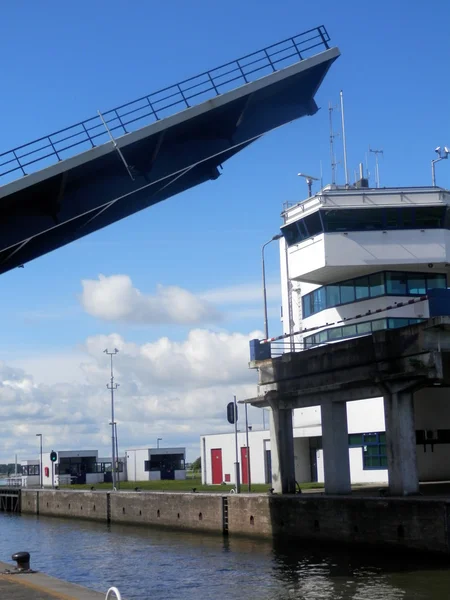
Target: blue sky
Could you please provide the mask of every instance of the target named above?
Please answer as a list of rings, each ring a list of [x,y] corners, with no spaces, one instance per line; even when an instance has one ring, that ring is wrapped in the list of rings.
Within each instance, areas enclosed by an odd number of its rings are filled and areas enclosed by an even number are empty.
[[[0,152],[113,107],[323,23],[342,55],[333,66],[316,98],[322,111],[270,134],[227,164],[221,178],[185,193],[1,277],[1,325],[0,360],[25,367],[38,383],[44,370],[49,384],[53,357],[63,355],[77,367],[88,337],[117,333],[132,344],[144,345],[165,336],[176,342],[187,338],[191,326],[113,323],[88,315],[79,302],[83,281],[118,274],[129,275],[134,286],[146,294],[154,294],[157,285],[177,286],[196,294],[243,285],[260,286],[260,245],[278,231],[282,203],[302,199],[307,187],[296,175],[299,170],[319,175],[322,160],[325,184],[330,180],[329,154],[328,101],[338,103],[340,89],[344,89],[350,173],[365,159],[368,146],[384,149],[380,170],[382,185],[430,185],[430,163],[436,145],[450,145],[450,93],[448,28],[450,21],[449,0],[438,0],[427,6],[402,0],[365,5],[358,1],[303,3],[291,0],[277,2],[230,0],[226,3],[172,0],[161,3],[139,0],[126,3],[115,0],[71,3],[22,1],[6,3],[2,8],[0,39],[3,92],[0,98],[2,125]],[[219,303],[226,317],[212,329],[245,334],[262,327],[261,303],[254,290],[247,301],[238,289],[234,303]],[[278,253],[274,243],[267,252],[268,280],[276,287],[278,280]],[[437,165],[438,185],[450,188],[450,160]],[[271,295],[271,334],[280,332],[276,292]],[[64,379],[70,370],[68,366],[52,377]],[[35,358],[49,361],[45,369]],[[338,177],[342,183],[343,171],[339,165]]]

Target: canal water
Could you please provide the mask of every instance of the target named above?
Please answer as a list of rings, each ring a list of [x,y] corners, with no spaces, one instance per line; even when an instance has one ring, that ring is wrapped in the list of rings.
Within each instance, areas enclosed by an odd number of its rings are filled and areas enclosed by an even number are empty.
[[[312,548],[309,544],[256,541],[116,525],[110,526],[96,523],[0,513],[0,560],[10,562],[11,553],[24,550],[31,552],[31,567],[52,575],[102,592],[112,585],[117,585],[126,600],[397,600],[444,600],[450,596],[450,560],[423,559],[410,554],[377,552],[358,549],[352,551],[344,547],[329,549]]]

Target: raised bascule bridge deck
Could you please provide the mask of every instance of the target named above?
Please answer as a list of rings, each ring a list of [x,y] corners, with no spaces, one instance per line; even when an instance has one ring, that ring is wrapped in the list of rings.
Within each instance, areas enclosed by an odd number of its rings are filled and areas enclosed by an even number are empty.
[[[36,140],[0,154],[0,274],[5,272],[201,183],[218,178],[225,162],[266,133],[300,117],[315,114],[318,109],[314,97],[331,65],[340,54],[338,49],[329,45],[330,38],[324,26],[320,26],[179,83],[143,97]]]

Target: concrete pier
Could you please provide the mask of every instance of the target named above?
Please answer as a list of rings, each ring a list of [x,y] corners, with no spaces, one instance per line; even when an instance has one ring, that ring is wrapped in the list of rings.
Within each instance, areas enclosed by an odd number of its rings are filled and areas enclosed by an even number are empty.
[[[292,409],[282,410],[274,405],[271,412],[270,425],[270,436],[273,441],[271,453],[272,469],[272,484],[273,488],[276,493],[295,493],[295,474],[294,451]]]
[[[0,563],[0,598],[7,600],[53,600],[57,599],[64,600],[104,600],[106,593],[102,593],[93,591],[74,584],[59,580],[42,573],[33,573],[5,574],[6,571],[13,570],[13,566],[5,563]]]
[[[416,435],[414,421],[414,400],[412,391],[405,391],[392,394],[384,397],[385,419],[386,429],[389,488],[391,495],[410,495],[419,493],[419,485],[416,448]]]
[[[325,488],[325,493],[330,494],[349,494],[351,491],[350,468],[349,460],[348,443],[347,411],[345,402],[323,404],[321,407],[324,462]]]

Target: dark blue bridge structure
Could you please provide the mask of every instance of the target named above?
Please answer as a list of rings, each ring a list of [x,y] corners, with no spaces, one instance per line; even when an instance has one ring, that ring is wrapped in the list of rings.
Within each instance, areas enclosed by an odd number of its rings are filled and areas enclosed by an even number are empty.
[[[72,126],[0,154],[0,274],[5,272],[205,181],[218,179],[222,164],[269,131],[303,116],[316,114],[318,108],[313,98],[331,65],[339,55],[339,50],[329,46],[329,37],[325,28],[320,26],[165,89],[103,113]]]

